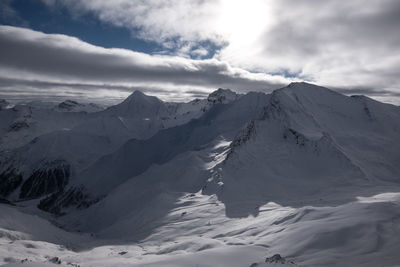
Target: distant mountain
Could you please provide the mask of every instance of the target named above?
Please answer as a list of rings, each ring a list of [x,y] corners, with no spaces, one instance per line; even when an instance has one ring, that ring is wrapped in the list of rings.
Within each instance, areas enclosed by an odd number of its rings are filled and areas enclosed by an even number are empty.
[[[66,100],[59,104],[55,107],[55,110],[62,112],[86,112],[90,113],[93,112],[97,112],[102,110],[104,109],[100,106],[92,103],[84,104],[82,104],[72,100]]]
[[[5,101],[7,100],[1,99],[0,100],[0,110],[5,109],[10,105],[9,102]]]

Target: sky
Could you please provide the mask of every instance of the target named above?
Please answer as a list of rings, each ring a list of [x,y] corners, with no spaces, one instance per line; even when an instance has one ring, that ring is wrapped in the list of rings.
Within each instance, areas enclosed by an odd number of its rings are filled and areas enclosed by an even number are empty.
[[[378,100],[400,105],[400,1],[396,0],[233,0],[12,0],[0,0],[0,98],[13,99],[76,99],[108,102],[119,101],[137,89],[168,101],[184,101],[205,96],[218,88],[229,88],[238,92],[259,91],[270,92],[293,81],[305,81],[328,87],[348,95],[363,94]]]

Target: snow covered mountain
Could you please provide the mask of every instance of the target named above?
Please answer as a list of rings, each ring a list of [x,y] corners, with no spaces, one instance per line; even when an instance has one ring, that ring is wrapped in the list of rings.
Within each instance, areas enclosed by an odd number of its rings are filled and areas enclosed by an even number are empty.
[[[55,105],[55,110],[62,112],[86,112],[88,113],[95,112],[103,110],[104,109],[100,106],[93,103],[84,104],[71,100],[66,100],[56,106]]]
[[[34,123],[50,124],[53,130],[31,133],[33,139],[3,150],[0,161],[0,195],[8,201],[18,201],[18,207],[1,204],[0,226],[2,233],[0,248],[5,256],[0,258],[5,263],[21,258],[27,250],[26,241],[35,244],[30,253],[32,262],[48,262],[56,256],[63,263],[103,266],[117,265],[144,266],[269,266],[275,264],[293,266],[361,266],[394,265],[400,263],[398,234],[400,230],[400,108],[361,96],[348,97],[325,88],[305,83],[293,83],[270,94],[252,92],[241,96],[227,89],[218,89],[206,99],[183,103],[167,103],[137,91],[120,104],[92,113],[31,110],[26,111],[7,109],[0,111],[0,119],[9,125],[21,118],[27,119],[26,133]],[[31,220],[32,213],[41,215],[42,219],[34,219],[38,229],[51,217],[63,229],[51,228],[59,240],[40,232],[34,232],[21,223],[11,227],[10,221]],[[56,123],[57,115],[76,119],[65,128]],[[1,134],[2,138],[19,140],[19,135],[12,135],[5,128]],[[59,254],[59,247],[68,244],[73,247]],[[80,238],[65,230],[88,233]],[[19,240],[15,245],[5,248],[8,240]],[[58,215],[55,217],[37,209],[36,205],[42,210]]]

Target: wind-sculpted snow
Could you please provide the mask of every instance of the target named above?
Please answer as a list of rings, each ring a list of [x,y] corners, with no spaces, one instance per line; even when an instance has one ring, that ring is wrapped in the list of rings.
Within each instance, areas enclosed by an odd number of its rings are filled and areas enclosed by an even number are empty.
[[[74,264],[84,266],[219,266],[248,267],[255,263],[259,266],[270,266],[266,260],[279,253],[288,266],[396,266],[400,259],[398,253],[400,246],[398,241],[400,201],[399,193],[388,193],[359,198],[342,205],[333,206],[326,203],[301,207],[284,206],[271,202],[260,207],[260,214],[256,217],[234,219],[226,218],[223,204],[214,196],[207,196],[196,193],[183,195],[177,199],[173,208],[162,218],[152,219],[135,214],[139,218],[148,219],[153,228],[150,236],[137,242],[129,241],[133,232],[140,232],[141,228],[128,219],[134,214],[126,214],[115,227],[93,235],[67,232],[52,225],[44,219],[26,213],[23,208],[0,204],[0,263],[20,262],[25,259],[29,262],[48,263],[57,256],[64,265]],[[116,208],[124,207],[124,211],[128,210],[129,203],[120,202]],[[113,207],[116,203],[103,204],[103,208]],[[110,200],[118,198],[117,191]],[[157,212],[157,206],[153,206],[153,211]]]
[[[0,177],[4,184],[1,197],[14,201],[38,164],[62,158],[72,167],[67,186],[39,199],[14,204],[4,200],[0,206],[0,263],[30,264],[58,262],[72,266],[331,266],[394,266],[400,262],[398,237],[400,221],[400,107],[380,103],[362,96],[348,97],[322,87],[303,83],[294,83],[271,94],[255,93],[238,95],[228,90],[217,90],[206,99],[183,103],[166,103],[138,92],[120,104],[100,112],[88,114],[84,122],[67,130],[50,132],[19,148],[2,154]],[[11,123],[22,116],[5,109],[0,112],[0,118]],[[48,225],[48,218],[72,233]],[[59,215],[54,217],[36,208],[38,202],[41,209]],[[48,185],[58,184],[49,176]],[[86,233],[82,238],[75,232]],[[27,222],[35,226],[33,231]],[[34,184],[45,182],[39,179]]]

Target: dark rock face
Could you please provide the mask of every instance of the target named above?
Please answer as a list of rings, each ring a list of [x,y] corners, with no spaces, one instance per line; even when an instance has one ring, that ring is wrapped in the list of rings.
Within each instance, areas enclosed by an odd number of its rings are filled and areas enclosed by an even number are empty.
[[[209,95],[207,99],[208,102],[211,103],[215,104],[216,103],[223,103],[226,99],[227,101],[227,97],[230,98],[235,98],[238,96],[234,92],[228,89],[224,89],[220,88],[219,89],[215,91],[210,94]]]
[[[9,131],[11,132],[15,132],[20,131],[20,130],[29,128],[29,124],[26,121],[22,120],[21,121],[17,121],[13,123],[9,126]]]
[[[53,213],[57,215],[62,215],[62,209],[67,207],[74,206],[81,209],[86,208],[95,203],[100,199],[95,199],[91,198],[84,188],[80,187],[72,187],[66,191],[62,190],[54,193],[40,201],[38,208],[43,210],[49,212]]]
[[[27,199],[36,198],[48,194],[62,190],[68,184],[70,173],[70,166],[63,162],[53,162],[51,166],[46,166],[35,170],[23,184],[21,188],[20,195],[19,197],[22,199]]]
[[[249,141],[256,133],[256,124],[254,120],[251,120],[246,126],[246,127],[241,130],[236,136],[230,145],[230,150],[227,155],[226,159],[228,159],[231,155],[237,149],[242,145]]]
[[[306,137],[304,135],[293,129],[289,128],[290,129],[286,129],[283,135],[284,139],[286,139],[290,138],[294,140],[296,144],[301,146],[305,146],[306,142],[308,141]]]
[[[54,264],[61,264],[61,260],[57,257],[52,257],[54,258],[49,259],[49,263],[50,262]]]
[[[284,264],[286,261],[280,254],[276,254],[271,257],[267,257],[265,261],[267,263],[279,263]]]
[[[5,198],[6,197],[19,187],[22,182],[23,178],[21,174],[17,173],[18,172],[14,169],[10,168],[1,173],[0,174],[0,196]]]

